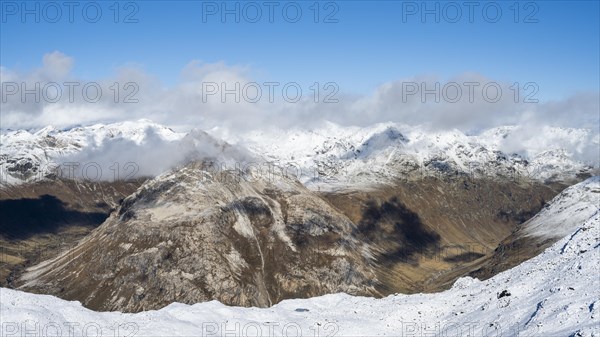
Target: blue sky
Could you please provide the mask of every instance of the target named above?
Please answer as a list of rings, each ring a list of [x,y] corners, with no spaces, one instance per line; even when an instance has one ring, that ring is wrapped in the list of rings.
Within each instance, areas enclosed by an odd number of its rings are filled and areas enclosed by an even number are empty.
[[[408,12],[413,4],[421,6],[424,2],[380,1],[338,1],[326,8],[328,2],[320,2],[319,24],[314,22],[314,2],[297,2],[304,12],[297,23],[288,23],[285,18],[293,19],[295,7],[288,7],[288,17],[284,17],[281,9],[285,1],[275,8],[272,24],[268,19],[268,8],[263,2],[259,2],[263,16],[257,23],[250,23],[253,7],[248,7],[248,18],[242,14],[245,3],[240,3],[240,23],[236,23],[232,14],[223,23],[219,14],[208,15],[206,11],[223,2],[177,1],[141,1],[126,9],[127,2],[120,2],[120,22],[115,24],[113,2],[97,2],[104,12],[97,23],[87,23],[80,10],[85,3],[75,9],[72,24],[67,16],[67,8],[59,1],[64,15],[56,23],[46,22],[54,18],[53,8],[48,8],[47,16],[42,13],[38,24],[32,14],[21,20],[21,7],[15,15],[7,1],[2,1],[1,65],[11,70],[26,71],[40,66],[43,54],[57,50],[75,59],[74,74],[82,79],[109,77],[118,67],[134,65],[157,77],[167,86],[174,86],[180,79],[182,70],[192,59],[210,63],[222,61],[229,65],[247,66],[255,79],[268,81],[337,82],[343,92],[362,94],[371,93],[381,83],[419,75],[434,75],[447,78],[466,72],[474,72],[496,80],[539,83],[541,99],[559,99],[580,91],[599,91],[599,63],[599,1],[538,1],[528,7],[527,2],[520,2],[516,24],[514,2],[496,2],[503,12],[496,23],[487,22],[486,18],[493,20],[495,7],[488,5],[488,17],[483,16],[482,7],[490,2],[482,2],[474,10],[471,24],[465,2],[454,2],[461,6],[462,16],[456,23],[447,22],[455,17],[454,9],[445,2],[439,2],[440,23],[436,23],[433,13],[421,18],[421,8],[412,16]],[[125,15],[136,9],[140,9],[133,17],[138,23],[122,23]],[[324,23],[325,16],[336,9],[337,23]],[[534,10],[536,23],[523,23]],[[225,5],[233,9],[237,2],[230,1]],[[429,2],[424,5],[433,9],[437,2]],[[27,2],[26,7],[35,8],[35,2]],[[91,17],[95,16],[93,9],[88,8]],[[43,8],[45,2],[37,2]]]

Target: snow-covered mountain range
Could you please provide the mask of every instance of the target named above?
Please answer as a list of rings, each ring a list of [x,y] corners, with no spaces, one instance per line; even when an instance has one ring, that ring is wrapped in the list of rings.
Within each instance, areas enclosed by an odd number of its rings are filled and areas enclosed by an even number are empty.
[[[253,131],[240,134],[216,129],[206,131],[217,139],[222,139],[241,149],[246,149],[254,155],[250,161],[275,164],[280,169],[295,176],[309,187],[324,186],[357,186],[383,183],[393,180],[435,175],[465,175],[510,178],[528,178],[538,180],[567,180],[595,172],[598,168],[597,156],[589,155],[591,149],[600,147],[598,134],[586,129],[544,128],[538,136],[518,127],[501,127],[487,130],[476,135],[467,135],[459,131],[431,131],[423,127],[412,127],[392,123],[378,124],[367,128],[344,127],[331,123],[310,130],[281,130]],[[95,156],[101,156],[100,161],[135,161],[140,167],[140,174],[156,175],[162,172],[148,166],[159,161],[166,167],[181,165],[191,147],[172,145],[183,141],[186,135],[146,120],[59,130],[49,127],[36,131],[19,130],[3,132],[0,141],[0,175],[3,184],[14,184],[41,179],[48,175],[49,169],[67,161],[97,161]],[[150,155],[161,150],[170,155]],[[196,140],[195,151],[203,145]],[[173,157],[173,152],[183,152]]]
[[[14,131],[4,131],[0,136],[0,184],[16,184],[40,180],[53,173],[64,160],[69,162],[69,157],[84,151],[93,151],[120,142],[129,142],[140,146],[154,136],[163,141],[170,142],[182,139],[184,134],[177,133],[166,127],[159,125],[147,120],[137,120],[139,121],[108,124],[99,124],[62,130],[49,126],[37,131],[20,130]]]
[[[353,185],[362,184],[366,185],[397,179],[437,175],[468,175],[477,177],[530,178],[536,180],[567,180],[582,173],[594,171],[598,164],[581,160],[580,154],[587,148],[599,148],[599,138],[589,129],[543,128],[544,134],[534,136],[542,141],[531,141],[531,136],[522,136],[528,131],[517,127],[500,127],[484,131],[477,135],[467,135],[457,130],[447,131],[430,131],[425,128],[389,123],[378,124],[368,128],[348,127],[328,123],[321,128],[310,130],[285,130],[257,131],[233,138],[231,142],[237,142],[275,162],[296,166],[308,173],[304,180],[310,185],[312,176],[329,178],[330,182]],[[528,142],[521,144],[521,138],[528,138]],[[514,146],[517,141],[522,146]]]
[[[544,225],[544,233],[569,229],[568,234],[536,257],[485,281],[468,277],[460,278],[450,290],[437,294],[392,295],[382,299],[336,294],[307,299],[287,300],[268,308],[250,308],[228,307],[216,301],[190,305],[174,303],[160,310],[131,314],[116,312],[96,312],[83,308],[80,303],[65,301],[51,296],[30,294],[3,288],[0,291],[2,325],[3,333],[19,334],[23,331],[50,331],[65,335],[72,330],[76,336],[86,328],[113,334],[117,328],[120,334],[145,336],[172,335],[199,335],[203,336],[234,335],[283,336],[287,335],[372,336],[414,336],[437,335],[476,336],[600,336],[600,301],[598,294],[600,283],[600,213],[598,209],[589,216],[581,218],[575,206],[586,200],[598,200],[599,177],[595,177],[569,188],[552,201],[547,209],[540,213],[535,223]],[[552,220],[558,218],[565,220],[560,225]]]

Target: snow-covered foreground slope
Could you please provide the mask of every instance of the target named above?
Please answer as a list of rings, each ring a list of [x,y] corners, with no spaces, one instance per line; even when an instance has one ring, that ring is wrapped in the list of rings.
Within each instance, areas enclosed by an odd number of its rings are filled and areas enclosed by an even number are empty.
[[[522,224],[502,241],[494,251],[488,261],[470,275],[486,279],[511,268],[526,260],[536,256],[564,237],[570,235],[578,230],[582,224],[590,219],[597,218],[600,211],[600,176],[594,176],[582,182],[567,188],[557,195],[534,216]]]
[[[3,335],[24,335],[26,329],[36,335],[69,335],[70,330],[75,335],[100,335],[95,332],[102,328],[101,335],[177,336],[219,336],[223,335],[248,336],[432,336],[600,336],[600,212],[596,212],[583,221],[576,217],[563,217],[565,224],[573,231],[536,257],[483,282],[467,277],[459,279],[449,291],[432,294],[396,295],[378,299],[337,294],[308,299],[284,301],[268,309],[228,307],[216,301],[192,305],[172,304],[160,310],[131,314],[112,312],[99,313],[85,309],[77,302],[68,302],[51,296],[37,295],[2,288],[0,292],[0,315]],[[570,189],[576,191],[599,181],[596,176]],[[544,219],[570,211],[558,208]]]
[[[539,213],[529,220],[523,226],[522,231],[524,235],[542,238],[561,238],[571,233],[577,228],[578,224],[586,220],[596,213],[600,212],[600,176],[595,176],[583,182],[567,188],[558,195],[543,209]]]

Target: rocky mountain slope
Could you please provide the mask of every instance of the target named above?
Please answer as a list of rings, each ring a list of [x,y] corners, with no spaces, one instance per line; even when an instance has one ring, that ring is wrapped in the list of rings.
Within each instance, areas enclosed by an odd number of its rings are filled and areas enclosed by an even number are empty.
[[[68,322],[76,321],[82,323],[75,329],[82,329],[84,323],[91,322],[104,333],[113,332],[116,326],[122,334],[151,335],[222,335],[228,333],[239,335],[287,335],[293,331],[303,335],[313,335],[317,330],[320,335],[354,336],[361,335],[454,335],[486,336],[490,335],[515,336],[531,335],[542,336],[599,336],[600,304],[597,291],[600,287],[600,218],[598,212],[583,221],[569,210],[557,208],[555,214],[566,220],[563,225],[574,230],[534,258],[484,281],[467,277],[459,279],[449,291],[433,294],[394,295],[381,299],[336,294],[307,299],[287,300],[266,309],[228,307],[215,301],[190,306],[176,303],[157,311],[132,314],[109,312],[99,313],[83,308],[80,303],[64,301],[55,297],[36,295],[8,289],[0,289],[1,313],[4,322],[17,333],[28,320],[34,320],[43,328],[52,322],[52,328],[64,331],[69,328]],[[554,230],[554,222],[547,230]]]
[[[99,227],[72,249],[31,269],[23,278],[22,288],[79,300],[87,306],[99,310],[139,311],[159,308],[175,301],[193,303],[216,299],[228,304],[266,307],[288,298],[308,297],[335,292],[362,294],[375,294],[376,279],[370,267],[372,256],[366,246],[351,235],[356,228],[351,221],[298,182],[279,175],[268,177],[246,176],[246,172],[213,174],[200,162],[158,177],[146,183],[136,192],[124,200],[121,206]]]
[[[0,212],[1,216],[0,237],[0,286],[12,285],[26,267],[36,264],[72,247],[80,239],[84,237],[106,220],[112,211],[116,209],[122,200],[135,191],[144,181],[136,180],[125,182],[100,182],[54,179],[16,185],[3,186],[0,190]]]

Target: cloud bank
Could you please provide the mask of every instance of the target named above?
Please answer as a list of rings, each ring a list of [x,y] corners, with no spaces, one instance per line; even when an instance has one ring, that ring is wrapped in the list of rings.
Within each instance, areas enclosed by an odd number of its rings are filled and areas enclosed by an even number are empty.
[[[535,138],[545,126],[592,129],[592,138],[597,136],[600,123],[600,94],[596,92],[580,93],[564,100],[536,102],[536,94],[544,89],[538,87],[536,83],[509,83],[497,81],[476,73],[464,73],[451,78],[431,76],[416,76],[382,84],[371,93],[361,96],[349,95],[336,83],[321,83],[317,94],[314,89],[292,81],[276,84],[251,78],[249,67],[220,63],[208,64],[193,60],[182,69],[180,81],[172,87],[166,89],[159,79],[136,67],[122,67],[110,77],[89,82],[74,77],[75,59],[56,51],[43,56],[41,67],[24,73],[1,67],[0,74],[2,81],[2,129],[39,128],[49,125],[64,128],[75,126],[146,118],[182,131],[188,131],[193,128],[206,130],[218,128],[224,132],[242,134],[251,130],[271,127],[292,128],[314,128],[328,120],[341,125],[367,126],[381,122],[396,122],[411,125],[424,125],[434,130],[456,129],[471,134],[494,127],[506,125],[520,125],[522,137],[511,144],[506,145],[506,149],[516,152],[525,145],[540,148],[561,144],[585,157],[598,155],[595,147],[582,149],[580,144],[566,144],[560,140],[542,140]],[[96,95],[99,87],[102,95]],[[298,89],[303,92],[298,98]]]

